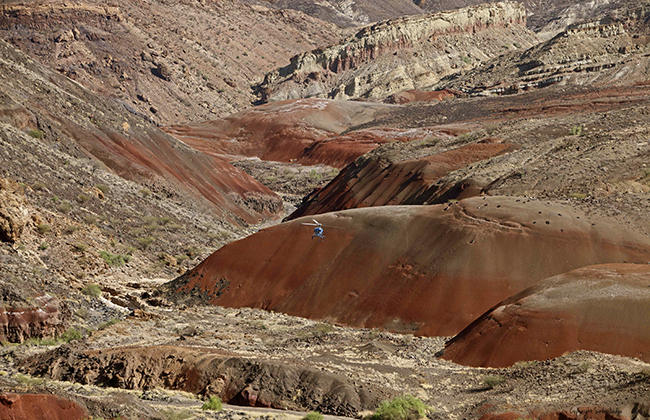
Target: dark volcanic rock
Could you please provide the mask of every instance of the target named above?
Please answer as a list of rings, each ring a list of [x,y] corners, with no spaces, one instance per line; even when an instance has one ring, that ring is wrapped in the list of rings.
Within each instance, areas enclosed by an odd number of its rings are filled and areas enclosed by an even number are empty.
[[[579,350],[588,350],[633,357],[650,362],[650,266],[646,264],[611,264],[586,267],[544,280],[501,302],[466,328],[447,344],[444,357],[457,363],[474,366],[505,367],[522,360],[542,360],[557,357],[567,352]]]
[[[256,307],[316,319],[327,319],[355,326],[378,327],[429,335],[454,335],[498,302],[544,278],[584,266],[609,262],[645,262],[650,260],[650,239],[630,232],[619,225],[591,218],[566,206],[507,197],[475,197],[452,204],[428,206],[391,206],[356,209],[319,215],[318,219],[325,227],[326,241],[311,240],[311,227],[301,225],[312,218],[302,218],[269,228],[220,249],[194,269],[167,285],[170,297],[180,301],[192,299],[228,307]]]
[[[65,346],[42,355],[34,356],[25,363],[24,370],[33,375],[47,376],[54,379],[130,389],[153,389],[157,387],[180,390],[203,395],[215,395],[232,404],[302,410],[317,410],[324,413],[351,416],[361,410],[370,408],[376,401],[365,388],[358,389],[345,378],[321,372],[313,369],[290,366],[256,360],[248,360],[218,351],[170,346],[132,347],[117,348],[103,351],[77,349]]]

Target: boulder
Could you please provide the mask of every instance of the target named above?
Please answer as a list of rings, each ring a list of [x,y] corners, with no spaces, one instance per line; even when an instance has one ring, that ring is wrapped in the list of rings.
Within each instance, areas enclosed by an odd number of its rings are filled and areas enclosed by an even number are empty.
[[[29,219],[27,207],[28,203],[23,189],[19,184],[12,180],[0,178],[0,240],[10,242],[14,242],[19,239]]]

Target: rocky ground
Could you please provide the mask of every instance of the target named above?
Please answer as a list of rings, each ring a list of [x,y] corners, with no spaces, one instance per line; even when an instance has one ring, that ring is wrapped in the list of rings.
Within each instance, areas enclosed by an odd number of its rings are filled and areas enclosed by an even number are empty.
[[[333,416],[360,417],[389,397],[410,393],[431,405],[430,419],[472,419],[508,413],[505,418],[650,419],[650,366],[640,360],[581,350],[545,361],[521,361],[508,368],[470,368],[440,358],[450,337],[413,337],[399,321],[384,327],[405,333],[340,325],[327,318],[312,320],[261,310],[183,304],[160,293],[161,286],[193,268],[222,247],[277,222],[350,169],[343,164],[372,149],[353,163],[376,162],[375,195],[388,202],[386,191],[403,192],[407,182],[452,193],[427,195],[419,204],[445,203],[461,198],[453,186],[469,186],[472,194],[516,196],[542,207],[557,202],[589,217],[618,222],[644,239],[650,232],[650,169],[647,11],[645,3],[614,2],[525,4],[558,15],[550,27],[539,12],[527,27],[556,33],[571,21],[598,10],[598,23],[576,27],[534,47],[538,39],[515,17],[492,33],[478,20],[456,33],[430,38],[440,45],[417,50],[397,39],[376,69],[390,71],[395,59],[416,64],[431,47],[453,58],[444,63],[443,94],[410,92],[409,97],[436,101],[401,104],[313,101],[321,109],[331,102],[337,113],[307,120],[302,115],[274,132],[279,140],[305,142],[297,133],[315,131],[323,149],[307,166],[296,163],[307,143],[282,162],[258,160],[254,144],[248,154],[227,153],[231,166],[207,145],[202,153],[158,130],[156,126],[215,119],[246,108],[258,99],[249,87],[275,68],[286,66],[291,56],[316,57],[329,50],[333,67],[357,66],[340,40],[352,32],[318,20],[359,23],[372,14],[373,2],[327,1],[314,6],[301,1],[151,1],[144,2],[12,1],[0,5],[0,68],[0,207],[2,239],[0,243],[0,411],[39,400],[64,411],[72,404],[52,398],[57,395],[74,401],[90,418],[266,420],[298,419],[312,409]],[[322,75],[308,72],[288,79],[310,97]],[[215,394],[234,405],[219,413],[201,410],[204,399]],[[256,133],[265,148],[269,143],[254,124],[234,125],[238,142]],[[487,144],[500,150],[470,159],[446,159]],[[452,162],[436,173],[409,169],[409,164]],[[390,89],[380,90],[376,99],[400,89],[398,73],[384,74]],[[376,30],[394,30],[398,25],[384,23],[358,31],[360,39]],[[419,7],[466,6],[465,2],[419,1]],[[379,53],[371,47],[358,50],[365,66]],[[387,226],[370,219],[364,232],[385,232]],[[415,5],[391,1],[393,9],[416,14]],[[277,280],[279,272],[261,271],[250,278]],[[252,113],[274,124],[277,118],[258,107]],[[418,276],[404,264],[393,271],[410,279]],[[222,180],[236,181],[218,194],[210,194]],[[283,267],[292,262],[279,251],[273,257]],[[349,93],[365,81],[351,76]],[[341,300],[328,282],[320,289]],[[371,265],[373,258],[365,258],[349,269]],[[302,246],[301,240],[289,239],[283,247]],[[231,132],[220,141],[235,146]],[[351,147],[365,140],[362,153]],[[222,287],[228,273],[216,280]]]
[[[379,401],[405,392],[421,398],[435,409],[432,418],[474,418],[488,412],[515,411],[524,414],[534,411],[545,412],[590,406],[616,407],[621,411],[613,414],[648,416],[647,408],[634,403],[650,392],[649,365],[632,359],[587,352],[573,353],[550,361],[521,363],[506,369],[480,369],[463,367],[437,358],[446,340],[441,337],[416,337],[369,329],[356,329],[251,309],[203,308],[177,308],[170,310],[147,306],[145,312],[95,332],[83,343],[71,343],[72,348],[118,350],[123,346],[179,346],[188,350],[209,348],[248,360],[278,363],[283,366],[301,366],[341,376],[356,389],[366,389]],[[18,360],[51,351],[51,346],[3,346],[0,360],[4,374],[0,379],[5,391],[35,390],[67,396],[85,404],[95,403],[94,416],[122,414],[130,418],[165,418],[165,411],[188,412],[189,418],[249,419],[254,418],[292,418],[293,414],[274,411],[259,413],[242,408],[228,407],[222,414],[209,414],[198,409],[200,403],[194,395],[157,388],[128,390],[107,388],[33,377],[22,372]],[[83,370],[84,361],[79,361],[78,369]],[[256,392],[264,391],[263,381]]]

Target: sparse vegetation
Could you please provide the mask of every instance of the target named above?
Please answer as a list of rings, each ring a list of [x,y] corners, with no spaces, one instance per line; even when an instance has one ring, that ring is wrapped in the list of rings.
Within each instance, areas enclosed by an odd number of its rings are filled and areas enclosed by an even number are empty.
[[[40,139],[43,137],[44,133],[41,131],[37,129],[32,129],[27,131],[27,134],[34,138],[39,139]]]
[[[571,193],[568,195],[572,198],[577,199],[581,199],[581,200],[586,198],[587,196],[587,194],[583,193]]]
[[[211,396],[209,400],[202,405],[202,410],[204,410],[221,411],[223,407],[222,402],[220,398],[216,396]]]
[[[81,243],[77,243],[73,244],[74,251],[82,252],[82,253],[86,251],[88,247],[86,244]]]
[[[462,56],[460,57],[462,61],[466,64],[471,64],[471,59],[467,56]]]
[[[322,179],[322,174],[318,173],[315,169],[312,169],[309,173],[308,175],[310,180],[317,183],[321,181]]]
[[[46,250],[49,246],[46,242],[42,242],[39,246],[39,249],[42,250]]]
[[[108,251],[100,251],[99,254],[102,259],[111,267],[119,267],[124,265],[129,262],[131,258],[129,255],[113,254]]]
[[[60,340],[66,343],[69,343],[70,341],[79,340],[83,338],[82,334],[78,331],[75,329],[71,328],[63,333],[60,337]]]
[[[87,319],[90,314],[87,308],[79,308],[75,313],[75,315],[83,319]]]
[[[486,388],[491,389],[505,382],[506,378],[500,375],[487,375],[483,377],[483,384],[484,384]]]
[[[516,48],[521,48],[521,45],[519,43],[515,42],[514,41],[513,46]]]
[[[410,395],[406,395],[401,397],[396,397],[389,401],[383,401],[372,415],[366,417],[366,420],[417,420],[425,417],[432,409],[417,398]]]
[[[309,412],[301,419],[304,420],[323,420],[323,415],[317,412]]]
[[[85,214],[83,218],[85,223],[90,224],[94,224],[97,222],[98,218],[95,216],[91,214]]]
[[[81,293],[88,296],[95,297],[100,297],[102,292],[100,286],[94,283],[88,283],[81,291]]]
[[[155,237],[147,237],[143,238],[138,238],[137,240],[138,246],[141,250],[145,250],[155,241]]]
[[[44,183],[40,182],[37,182],[32,186],[33,190],[38,191],[42,191],[46,189],[46,185]]]
[[[143,198],[148,198],[150,197],[152,193],[149,189],[145,188],[143,188],[139,190],[140,193]]]
[[[84,194],[79,194],[77,197],[77,201],[81,203],[83,203],[87,202],[90,198],[88,195]]]
[[[159,412],[168,420],[184,420],[193,417],[193,413],[189,410],[182,410],[164,409]]]
[[[38,233],[42,235],[48,233],[51,229],[50,225],[46,224],[38,224],[36,227]]]
[[[96,328],[99,330],[103,330],[107,328],[120,322],[121,320],[118,318],[111,318],[111,319],[101,324]]]
[[[572,126],[570,130],[570,135],[574,136],[578,136],[582,135],[583,129],[583,127],[581,126]]]
[[[77,226],[70,225],[65,228],[64,231],[67,234],[71,234],[79,230],[80,228]]]
[[[98,184],[94,186],[105,194],[109,192],[109,187],[107,185],[103,184]]]
[[[58,210],[63,213],[66,213],[70,212],[72,208],[72,205],[68,200],[64,201],[58,206]]]

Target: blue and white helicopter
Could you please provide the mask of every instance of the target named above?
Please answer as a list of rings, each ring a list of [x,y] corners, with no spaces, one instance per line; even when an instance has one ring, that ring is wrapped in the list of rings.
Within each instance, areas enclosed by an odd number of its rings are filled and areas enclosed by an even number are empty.
[[[315,226],[314,230],[314,234],[312,235],[312,239],[316,237],[316,238],[320,238],[321,241],[324,241],[325,237],[322,223],[321,223],[314,219],[312,219],[313,223],[301,223],[302,225],[311,226]]]

